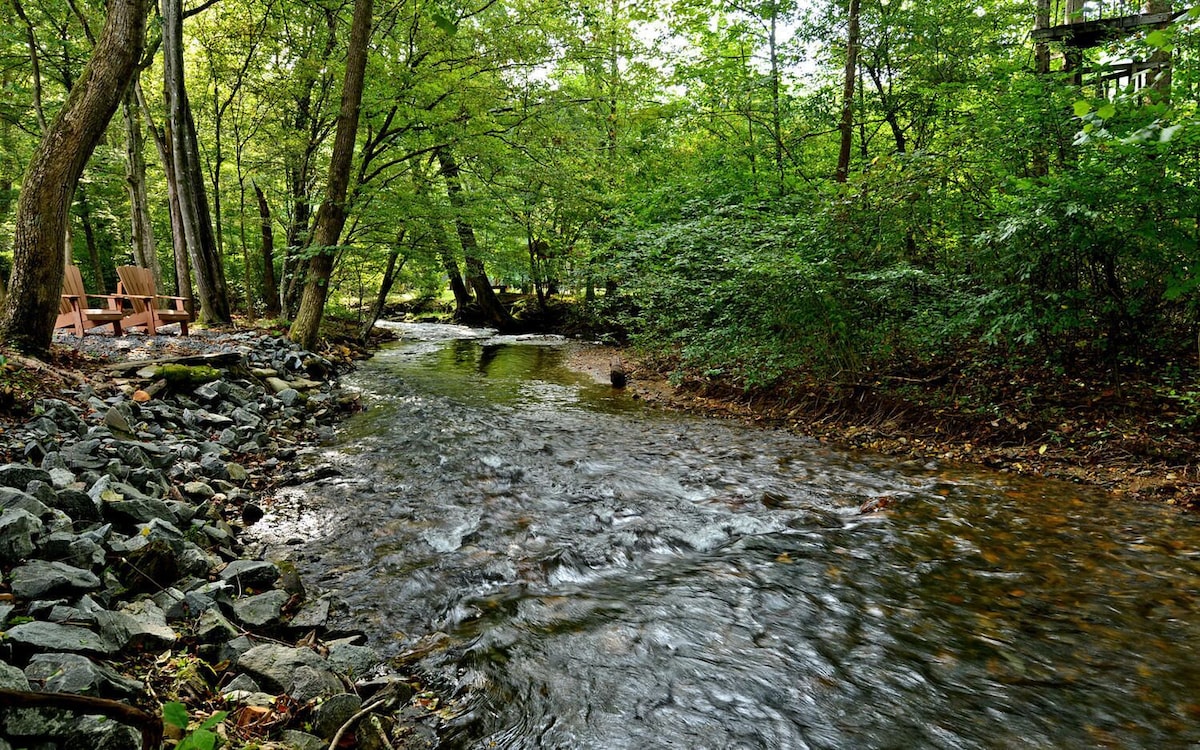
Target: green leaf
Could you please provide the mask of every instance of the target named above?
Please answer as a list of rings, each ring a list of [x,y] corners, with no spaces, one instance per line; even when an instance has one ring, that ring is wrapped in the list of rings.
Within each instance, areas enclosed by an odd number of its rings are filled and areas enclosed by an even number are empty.
[[[1116,107],[1113,103],[1109,102],[1101,106],[1097,111],[1097,115],[1103,120],[1107,120],[1113,117],[1116,113]]]
[[[1146,35],[1145,41],[1149,45],[1157,48],[1162,49],[1170,44],[1170,38],[1166,31],[1160,29],[1152,31]]]
[[[431,13],[431,19],[438,28],[448,35],[452,36],[456,34],[458,27],[457,22],[439,11],[435,11]]]
[[[210,731],[202,729],[198,729],[188,735],[176,746],[176,750],[215,750],[218,746],[220,739],[216,734]]]
[[[179,702],[168,702],[162,706],[163,719],[165,723],[184,729],[188,727],[188,713],[185,705]]]
[[[213,728],[224,720],[229,713],[226,711],[220,711],[215,713],[210,717],[200,724],[199,730],[209,730]]]
[[[1075,116],[1079,117],[1083,117],[1089,113],[1092,109],[1091,103],[1083,100],[1078,100],[1073,105]]]

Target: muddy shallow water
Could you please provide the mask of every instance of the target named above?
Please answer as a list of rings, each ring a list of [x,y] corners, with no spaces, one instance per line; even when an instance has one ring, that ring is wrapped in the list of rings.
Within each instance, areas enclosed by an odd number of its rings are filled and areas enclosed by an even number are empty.
[[[1200,602],[1200,522],[1156,506],[1134,505],[1076,487],[835,452],[800,436],[653,410],[565,366],[561,341],[503,338],[445,327],[415,326],[351,377],[371,408],[346,424],[321,458],[336,463],[344,476],[296,489],[256,527],[273,549],[351,605],[343,623],[367,630],[376,643],[395,655],[444,635],[420,666],[459,691],[461,704],[446,746],[536,748],[1187,747],[1200,742]],[[887,512],[862,515],[862,504],[883,501]]]

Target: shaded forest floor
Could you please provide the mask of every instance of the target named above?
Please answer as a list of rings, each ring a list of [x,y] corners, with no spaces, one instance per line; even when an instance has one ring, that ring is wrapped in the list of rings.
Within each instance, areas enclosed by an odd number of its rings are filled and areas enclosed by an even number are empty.
[[[958,361],[899,366],[894,371],[843,383],[799,375],[771,388],[748,391],[718,379],[679,373],[677,361],[642,357],[627,349],[581,346],[573,355],[573,365],[582,370],[607,373],[611,357],[624,359],[630,389],[640,399],[666,407],[789,429],[835,446],[915,459],[930,459],[986,466],[1005,472],[1059,479],[1103,488],[1138,499],[1163,501],[1191,511],[1200,510],[1200,418],[1194,392],[1173,390],[1158,380],[1124,376],[1118,385],[1101,372],[1068,377],[1047,368],[1014,369],[994,362],[960,365]]]

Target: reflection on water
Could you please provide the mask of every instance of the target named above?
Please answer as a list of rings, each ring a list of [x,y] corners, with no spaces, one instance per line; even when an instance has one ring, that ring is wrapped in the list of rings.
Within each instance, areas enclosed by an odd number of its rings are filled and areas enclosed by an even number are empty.
[[[397,654],[431,633],[447,633],[449,646],[424,659],[424,667],[462,690],[465,708],[448,746],[536,748],[1184,747],[1200,743],[1200,622],[1195,586],[1200,577],[1200,524],[1155,506],[1130,505],[1065,484],[1034,483],[998,474],[960,472],[834,452],[798,436],[646,410],[626,396],[563,369],[561,348],[552,343],[482,337],[471,341],[414,341],[384,351],[354,376],[373,407],[348,425],[331,453],[346,477],[305,488],[270,517],[276,542],[352,605],[348,620]],[[893,501],[887,514],[859,515],[861,503],[884,496]]]

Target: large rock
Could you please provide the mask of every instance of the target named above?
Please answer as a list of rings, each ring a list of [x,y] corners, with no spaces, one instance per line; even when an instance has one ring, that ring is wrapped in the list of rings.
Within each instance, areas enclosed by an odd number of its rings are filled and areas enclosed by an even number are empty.
[[[105,555],[103,547],[91,537],[61,530],[43,537],[38,544],[39,556],[66,563],[80,568],[91,569],[104,563]]]
[[[313,731],[327,741],[332,739],[338,730],[362,708],[362,700],[358,696],[350,693],[339,693],[331,696],[317,707],[313,717]]]
[[[97,613],[103,638],[119,649],[148,650],[156,651],[172,647],[178,639],[178,635],[167,624],[165,613],[155,604],[147,599],[125,605],[117,611]]]
[[[94,750],[140,750],[142,746],[141,734],[137,729],[101,716],[83,716],[73,722],[63,735],[60,745],[63,749]]]
[[[298,672],[302,668],[315,672],[328,674],[333,676],[327,661],[310,649],[289,647],[268,643],[255,646],[240,656],[236,668],[248,674],[266,689],[290,693],[295,686]]]
[[[45,598],[55,594],[73,594],[97,590],[101,587],[101,580],[89,571],[62,563],[34,560],[13,570],[11,574],[11,590],[16,596],[27,599]]]
[[[24,509],[5,509],[0,515],[0,563],[16,563],[26,558],[35,550],[34,537],[42,531],[43,524],[36,516]]]
[[[41,621],[34,621],[15,626],[7,630],[8,641],[17,647],[36,652],[59,652],[104,655],[113,654],[116,649],[97,634],[84,628]]]
[[[51,485],[52,480],[49,472],[27,464],[9,464],[0,465],[0,485],[21,490],[25,490],[31,481],[41,481]]]
[[[167,521],[173,524],[178,523],[178,518],[163,501],[144,494],[131,485],[112,481],[107,477],[102,477],[88,493],[101,503],[105,517],[112,520],[129,524],[148,523],[156,519]]]
[[[222,569],[219,574],[220,580],[227,581],[243,590],[250,589],[260,590],[271,587],[280,575],[280,569],[274,564],[266,561],[250,560],[235,560]]]
[[[48,504],[65,513],[77,522],[83,523],[98,522],[102,519],[99,503],[86,493],[80,490],[71,488],[64,488],[57,491],[55,500]]]
[[[0,486],[0,509],[19,509],[24,510],[39,518],[43,518],[49,514],[50,508],[39,500],[23,491],[9,487]]]
[[[24,671],[25,675],[34,689],[46,692],[57,692],[70,693],[122,700],[136,697],[142,690],[139,682],[121,675],[111,668],[98,664],[79,654],[45,653],[34,655]]]
[[[356,645],[346,640],[339,640],[329,644],[328,662],[340,673],[346,674],[354,678],[360,678],[370,674],[384,662],[375,650],[366,646]]]
[[[290,597],[287,592],[279,590],[273,590],[265,593],[236,600],[233,604],[233,613],[236,620],[245,626],[252,629],[280,623],[283,609]]]

